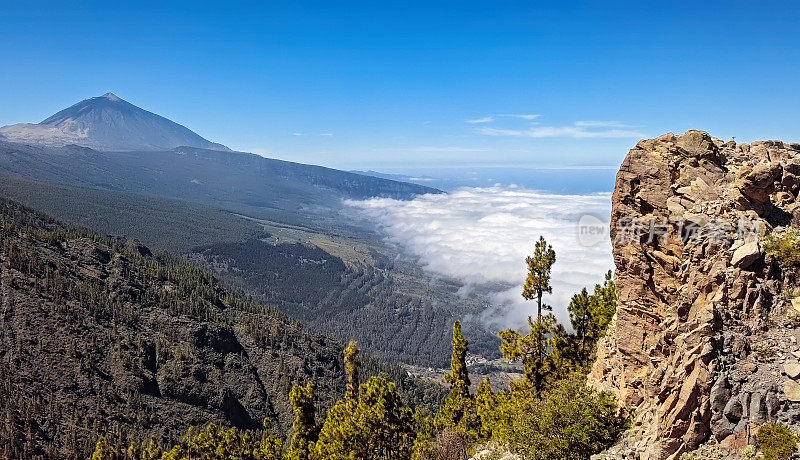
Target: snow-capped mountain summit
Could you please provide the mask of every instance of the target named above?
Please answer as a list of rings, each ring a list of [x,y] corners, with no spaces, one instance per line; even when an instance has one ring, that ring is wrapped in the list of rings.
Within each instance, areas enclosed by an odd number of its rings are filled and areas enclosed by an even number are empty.
[[[15,124],[0,128],[0,137],[19,143],[55,146],[74,144],[98,150],[115,151],[166,150],[181,146],[185,146],[229,151],[227,147],[207,140],[185,127],[170,120],[129,103],[110,92],[100,96],[84,100],[57,113],[37,124]]]

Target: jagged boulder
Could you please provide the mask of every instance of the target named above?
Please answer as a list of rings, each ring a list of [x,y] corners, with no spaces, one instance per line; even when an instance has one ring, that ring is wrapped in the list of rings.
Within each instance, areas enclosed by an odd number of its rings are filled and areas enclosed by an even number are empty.
[[[730,263],[730,265],[737,268],[747,268],[760,258],[763,254],[758,243],[756,242],[751,242],[741,246],[734,251]]]
[[[614,392],[622,405],[634,415],[634,426],[604,458],[626,458],[647,460],[676,459],[712,440],[724,449],[747,444],[750,427],[773,419],[800,428],[800,383],[782,373],[795,375],[791,353],[800,353],[796,335],[800,332],[787,325],[786,310],[792,308],[785,285],[792,281],[772,256],[764,253],[758,241],[776,227],[800,224],[800,205],[796,204],[800,185],[800,145],[769,141],[740,144],[724,142],[698,130],[679,135],[667,134],[656,139],[642,140],[630,151],[620,167],[612,200],[611,229],[619,304],[611,330],[598,346],[598,358],[588,378],[595,386]]]
[[[800,375],[800,364],[795,359],[784,364],[783,368],[786,375],[792,379],[797,379]]]

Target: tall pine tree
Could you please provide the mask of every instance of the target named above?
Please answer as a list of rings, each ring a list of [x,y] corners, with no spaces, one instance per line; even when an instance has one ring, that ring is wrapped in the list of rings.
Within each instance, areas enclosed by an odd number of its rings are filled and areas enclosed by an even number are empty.
[[[586,367],[589,359],[591,344],[587,343],[591,340],[591,325],[592,321],[591,308],[592,299],[588,293],[587,289],[583,288],[581,292],[573,296],[567,308],[570,315],[570,320],[577,342],[577,361],[581,367]]]
[[[289,398],[295,413],[295,420],[293,426],[293,432],[287,456],[289,460],[310,460],[314,441],[316,440],[317,430],[315,419],[314,394],[314,389],[313,382],[309,381],[305,386],[295,384],[290,393]]]
[[[446,382],[450,384],[450,391],[446,400],[439,412],[437,419],[440,428],[453,430],[473,441],[477,439],[480,433],[480,420],[477,414],[474,398],[470,392],[470,380],[466,360],[468,349],[468,342],[462,335],[461,322],[455,321],[453,328],[451,370],[445,377]]]
[[[347,376],[346,398],[351,399],[357,399],[358,395],[360,382],[359,369],[359,363],[358,359],[360,351],[355,341],[351,341],[344,351],[345,369]]]
[[[469,391],[470,381],[466,361],[466,357],[468,350],[468,341],[463,337],[460,321],[455,321],[453,328],[452,346],[451,371],[445,377],[446,382],[450,384],[451,392],[465,397],[469,397]]]
[[[525,370],[525,384],[532,387],[537,394],[541,394],[546,376],[553,372],[553,364],[551,355],[553,336],[559,331],[555,317],[551,314],[546,316],[542,316],[542,310],[552,310],[550,306],[543,304],[543,295],[552,293],[552,287],[550,283],[551,270],[556,258],[555,252],[541,235],[535,246],[533,255],[526,258],[528,272],[522,294],[523,298],[537,301],[537,319],[528,318],[530,332],[525,336],[514,330],[501,331],[500,336],[502,340],[501,351],[506,358],[510,360],[522,359]]]
[[[546,241],[542,235],[540,239],[536,242],[534,250],[534,255],[526,258],[526,262],[528,267],[528,274],[523,289],[522,297],[528,300],[537,299],[537,319],[541,319],[543,309],[551,311],[552,307],[543,304],[543,293],[552,293],[552,287],[550,284],[551,270],[556,259],[556,255],[553,249]]]

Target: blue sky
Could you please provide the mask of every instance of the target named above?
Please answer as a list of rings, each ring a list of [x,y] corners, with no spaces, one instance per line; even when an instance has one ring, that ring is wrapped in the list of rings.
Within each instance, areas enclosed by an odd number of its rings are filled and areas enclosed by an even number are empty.
[[[280,158],[339,167],[400,171],[406,168],[462,165],[517,167],[616,167],[637,138],[701,128],[720,138],[800,140],[800,84],[800,29],[796,26],[799,4],[776,2],[661,2],[656,6],[641,2],[432,2],[216,2],[207,6],[196,2],[128,2],[121,6],[92,2],[39,2],[32,6],[7,1],[0,16],[0,36],[3,44],[0,101],[0,125],[40,120],[78,100],[112,91],[130,102],[182,123],[204,136],[234,148]]]

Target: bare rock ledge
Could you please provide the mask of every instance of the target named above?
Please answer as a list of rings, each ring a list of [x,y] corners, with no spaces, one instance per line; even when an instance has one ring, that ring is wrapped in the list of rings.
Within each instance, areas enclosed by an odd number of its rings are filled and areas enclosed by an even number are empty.
[[[778,227],[800,227],[800,144],[767,141],[742,144],[721,141],[702,131],[690,131],[682,135],[667,134],[655,139],[642,140],[628,153],[618,173],[612,201],[611,229],[619,305],[611,330],[601,342],[589,380],[596,387],[612,391],[635,419],[631,429],[616,446],[600,457],[648,460],[675,459],[710,442],[734,452],[753,440],[748,438],[762,422],[777,420],[800,432],[800,390],[793,356],[799,356],[795,330],[786,313],[793,306],[787,294],[797,283],[758,242]],[[657,234],[631,232],[631,224],[654,223]]]

